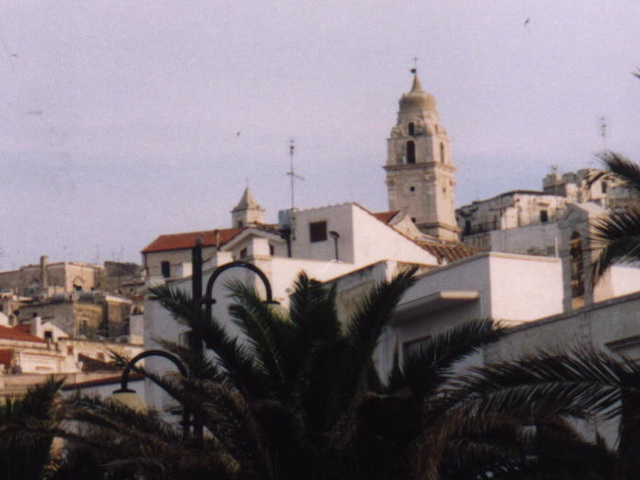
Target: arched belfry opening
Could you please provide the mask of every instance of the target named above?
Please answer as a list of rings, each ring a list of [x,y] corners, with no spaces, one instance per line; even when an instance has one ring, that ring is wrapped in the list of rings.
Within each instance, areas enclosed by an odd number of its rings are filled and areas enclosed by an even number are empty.
[[[412,122],[408,124],[408,135],[413,136],[415,135],[415,124]]]
[[[415,145],[414,141],[408,141],[407,144],[407,163],[410,164],[415,164],[416,162],[416,152]]]

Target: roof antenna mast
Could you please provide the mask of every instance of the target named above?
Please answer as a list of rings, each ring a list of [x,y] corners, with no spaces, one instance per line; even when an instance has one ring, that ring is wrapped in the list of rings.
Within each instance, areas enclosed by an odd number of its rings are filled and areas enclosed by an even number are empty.
[[[295,144],[294,139],[291,139],[289,148],[290,164],[290,170],[286,173],[290,178],[291,209],[292,213],[295,209],[295,195],[294,184],[296,179],[304,180],[304,177],[296,174],[294,168],[294,160]]]
[[[599,128],[600,136],[602,137],[603,149],[603,150],[607,150],[607,128],[606,117],[602,115],[599,119]]]

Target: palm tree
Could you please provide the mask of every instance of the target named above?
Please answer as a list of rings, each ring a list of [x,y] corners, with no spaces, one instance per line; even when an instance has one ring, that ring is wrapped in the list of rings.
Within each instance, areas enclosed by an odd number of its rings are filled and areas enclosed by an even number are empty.
[[[577,466],[582,464],[586,469],[581,478],[614,478],[620,480],[635,479],[640,468],[640,366],[636,362],[614,358],[604,352],[582,349],[563,354],[540,353],[517,360],[479,368],[450,382],[433,411],[439,419],[432,429],[424,432],[414,471],[415,476],[433,480],[442,478],[441,470],[446,461],[446,445],[441,441],[442,437],[452,438],[461,431],[459,422],[463,417],[465,428],[485,432],[501,425],[504,420],[500,413],[507,413],[521,422],[535,425],[557,423],[559,418],[586,419],[596,415],[605,420],[619,422],[618,448],[614,455],[609,454],[601,441],[590,445],[580,441],[565,443],[571,447],[563,449],[567,453],[583,451],[587,454],[576,462],[574,474],[580,471]],[[557,442],[553,441],[553,448],[557,450]]]
[[[613,210],[605,217],[597,221],[592,239],[595,249],[600,250],[592,266],[594,284],[615,263],[633,263],[640,260],[640,201],[636,201],[624,209]],[[640,198],[640,166],[619,154],[612,152],[606,152],[598,156],[606,167],[588,180],[591,185],[598,179],[612,179],[630,192],[636,199]]]
[[[9,480],[39,480],[55,462],[57,458],[51,456],[52,452],[52,444],[58,424],[55,414],[55,403],[62,382],[50,379],[43,384],[30,388],[24,397],[19,399],[5,399],[0,408],[0,477]]]
[[[242,333],[239,337],[230,336],[221,321],[204,319],[201,306],[185,293],[165,287],[153,288],[152,295],[206,345],[206,354],[166,342],[164,347],[183,358],[194,374],[192,379],[163,377],[141,370],[183,405],[207,430],[202,442],[184,444],[180,436],[153,413],[147,415],[118,409],[108,402],[78,398],[68,400],[75,423],[92,426],[91,435],[79,435],[75,441],[84,448],[95,449],[91,444],[101,437],[103,465],[124,475],[142,474],[145,478],[199,478],[296,479],[384,479],[411,478],[412,460],[419,448],[425,430],[438,423],[429,405],[440,397],[439,391],[453,379],[455,363],[504,335],[501,327],[488,320],[470,321],[432,337],[419,351],[401,363],[398,354],[392,372],[383,376],[376,370],[373,358],[378,341],[403,293],[414,283],[415,270],[409,270],[373,288],[343,325],[336,312],[336,288],[319,283],[303,274],[299,276],[287,311],[263,303],[253,289],[237,282],[228,285],[234,300],[229,312]]]

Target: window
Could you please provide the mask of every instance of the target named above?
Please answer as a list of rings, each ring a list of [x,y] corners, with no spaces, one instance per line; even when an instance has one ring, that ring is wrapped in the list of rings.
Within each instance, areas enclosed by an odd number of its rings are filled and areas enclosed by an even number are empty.
[[[82,291],[82,286],[74,284],[73,287],[75,291]]]
[[[408,141],[407,144],[407,163],[410,164],[414,164],[416,163],[416,159],[415,144],[413,141]]]
[[[45,331],[44,334],[44,339],[47,341],[51,341],[53,340],[53,336],[52,331]]]
[[[310,242],[314,243],[317,242],[326,241],[328,237],[327,236],[327,221],[320,221],[318,222],[313,222],[309,224]]]
[[[248,251],[246,247],[240,250],[240,258],[246,258],[248,253]]]
[[[86,335],[88,331],[88,323],[85,319],[81,324],[80,333],[82,335]]]
[[[273,244],[269,244],[269,252],[270,256],[274,256],[275,254],[275,248]]]
[[[244,225],[242,220],[238,220],[237,224],[237,228],[243,228]]]
[[[549,221],[548,216],[548,211],[546,210],[541,210],[540,213],[540,222],[542,223],[546,223]]]
[[[607,184],[604,180],[601,184],[601,190],[602,194],[606,194],[607,192]]]
[[[415,127],[414,123],[409,123],[408,126],[408,134],[412,136],[415,135]]]
[[[471,221],[469,220],[465,220],[464,233],[464,235],[470,235],[471,233],[472,228]]]
[[[74,347],[72,345],[68,345],[67,348],[67,355],[69,356],[73,356],[74,354]]]
[[[440,159],[442,163],[445,163],[445,150],[444,143],[441,142],[440,145]]]
[[[161,272],[163,277],[166,278],[170,278],[171,274],[171,265],[169,261],[162,261],[161,264]]]

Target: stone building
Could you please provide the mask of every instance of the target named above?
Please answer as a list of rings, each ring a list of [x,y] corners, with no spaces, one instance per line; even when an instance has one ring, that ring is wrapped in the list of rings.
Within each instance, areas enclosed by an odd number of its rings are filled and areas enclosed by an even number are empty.
[[[441,240],[450,241],[458,241],[458,229],[455,218],[454,194],[455,182],[454,176],[455,170],[451,155],[449,138],[439,119],[434,97],[423,90],[416,71],[411,90],[400,98],[397,124],[392,128],[388,143],[388,155],[385,167],[389,206],[392,211],[401,210],[416,224],[420,231]]]
[[[590,181],[597,169],[581,169],[576,172],[558,173],[554,171],[548,174],[542,181],[544,191],[533,191],[519,190],[507,192],[488,199],[475,201],[456,210],[457,221],[463,243],[485,250],[542,255],[553,255],[557,256],[561,241],[558,223],[564,215],[569,205],[590,203],[603,208],[624,208],[632,200],[628,190],[622,187],[618,181],[605,177]]]
[[[0,272],[0,291],[28,297],[39,296],[44,298],[58,294],[65,294],[76,292],[101,290],[113,293],[133,293],[131,287],[140,285],[143,279],[140,266],[132,263],[108,261],[103,265],[99,265],[76,262],[58,262],[50,263],[48,256],[41,256],[39,265],[27,265],[13,271]]]

